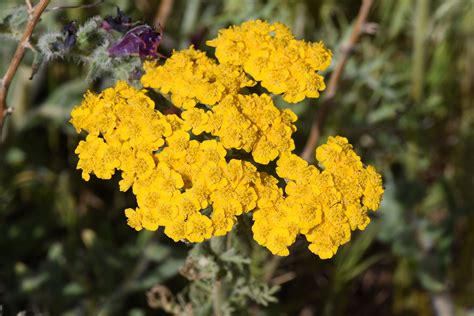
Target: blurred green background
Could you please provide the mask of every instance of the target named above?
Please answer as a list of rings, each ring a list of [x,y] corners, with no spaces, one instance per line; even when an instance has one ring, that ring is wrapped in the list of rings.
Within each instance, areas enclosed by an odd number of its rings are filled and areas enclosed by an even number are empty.
[[[282,286],[275,295],[278,301],[265,307],[250,303],[248,309],[237,314],[268,315],[474,315],[474,11],[474,0],[377,0],[369,13],[367,29],[351,53],[323,130],[322,143],[330,134],[347,136],[365,162],[373,165],[383,174],[385,190],[382,206],[365,232],[359,233],[330,260],[324,261],[309,252],[303,241],[294,246],[289,257],[277,260],[263,249],[258,269],[271,272],[266,281]],[[94,177],[86,184],[75,167],[77,160],[73,150],[81,138],[68,122],[71,109],[80,102],[87,88],[98,91],[112,84],[113,77],[105,73],[88,80],[89,67],[72,56],[52,61],[40,68],[33,80],[29,80],[35,57],[28,51],[11,86],[8,102],[15,112],[8,118],[0,154],[0,316],[26,311],[30,314],[55,315],[145,315],[163,313],[149,308],[145,293],[156,284],[163,284],[176,294],[189,282],[178,272],[192,246],[173,242],[161,233],[135,232],[126,225],[123,209],[134,206],[133,195],[118,191],[117,179],[102,181]],[[286,23],[298,38],[324,42],[334,53],[333,64],[326,73],[326,79],[338,59],[339,48],[349,35],[361,1],[315,0],[175,0],[166,18],[160,52],[168,56],[172,50],[187,47],[191,42],[212,54],[212,50],[204,47],[205,40],[215,37],[218,29],[250,19],[259,18]],[[72,19],[81,24],[94,16],[115,15],[115,4],[133,18],[154,25],[160,15],[160,0],[106,1],[87,8],[56,8],[60,6],[86,4],[92,1],[53,0],[35,31],[35,39],[48,32],[58,32]],[[13,22],[4,19],[24,3],[19,0],[1,0],[0,5],[0,74],[4,73],[16,46],[15,39],[24,27],[20,13]],[[308,135],[312,117],[321,100],[312,98],[291,107],[300,117],[295,139],[300,153]]]

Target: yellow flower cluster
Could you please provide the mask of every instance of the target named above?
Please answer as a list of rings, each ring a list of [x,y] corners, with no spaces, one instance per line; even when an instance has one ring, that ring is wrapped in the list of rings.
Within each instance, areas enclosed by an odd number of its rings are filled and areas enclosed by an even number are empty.
[[[200,242],[211,237],[224,235],[231,230],[236,221],[236,216],[249,211],[255,207],[257,196],[252,186],[253,179],[257,176],[257,170],[251,163],[234,159],[226,162],[226,151],[220,143],[214,140],[208,140],[201,142],[189,139],[189,134],[183,131],[179,131],[167,139],[167,146],[154,155],[156,166],[148,177],[138,180],[133,187],[133,191],[136,196],[139,208],[135,210],[127,209],[126,214],[129,219],[129,224],[136,229],[156,230],[160,225],[165,227],[164,233],[175,241],[184,240],[191,242]]]
[[[142,229],[155,230],[160,226],[164,226],[166,234],[174,240],[186,240],[192,242],[199,242],[214,236],[224,235],[231,230],[236,220],[236,216],[249,211],[255,207],[257,196],[252,186],[253,179],[257,176],[257,170],[250,162],[235,160],[225,161],[227,152],[220,142],[209,140],[201,142],[190,140],[189,126],[176,115],[164,115],[154,109],[154,103],[141,91],[137,90],[123,82],[118,82],[114,88],[110,88],[97,95],[88,93],[81,105],[73,110],[71,122],[79,133],[82,129],[89,133],[85,141],[81,141],[76,150],[79,157],[78,168],[83,170],[83,178],[88,181],[92,172],[99,178],[110,179],[117,169],[123,171],[119,187],[123,192],[132,186],[139,207],[135,210],[129,209],[125,211],[129,225],[138,230]],[[210,217],[203,214],[207,211],[211,213]]]
[[[271,92],[282,93],[285,100],[294,103],[306,97],[316,97],[325,84],[316,71],[326,68],[331,54],[322,45],[297,41],[284,25],[253,21],[224,31],[209,44],[215,47],[220,64],[193,48],[176,52],[162,65],[146,61],[142,84],[170,96],[172,102],[183,111],[178,115],[160,113],[144,90],[138,90],[122,81],[98,94],[87,93],[83,102],[71,112],[71,122],[78,132],[84,131],[89,134],[76,148],[79,159],[77,168],[82,170],[82,177],[87,181],[92,173],[103,179],[110,179],[117,169],[121,171],[120,190],[125,191],[131,188],[137,200],[137,208],[124,210],[128,224],[136,230],[156,230],[162,226],[166,235],[176,241],[201,242],[212,237],[228,234],[241,214],[252,212],[254,239],[276,255],[289,255],[289,248],[302,233],[310,243],[309,249],[322,258],[331,258],[339,246],[350,240],[351,230],[364,229],[369,222],[368,211],[378,209],[383,191],[380,176],[372,166],[365,167],[344,137],[329,138],[328,143],[317,148],[316,157],[325,170],[320,170],[292,153],[295,147],[292,137],[297,117],[290,109],[278,109],[269,95],[244,93],[243,89],[251,87],[258,81]],[[266,172],[259,170],[276,159],[276,170],[266,167]],[[235,159],[235,152],[248,158]]]
[[[314,98],[319,97],[319,92],[325,89],[323,78],[315,72],[323,70],[329,66],[331,58],[331,52],[325,48],[322,43],[309,43],[302,40],[296,40],[288,27],[280,23],[270,24],[260,20],[254,20],[220,31],[217,38],[207,42],[208,45],[216,48],[216,56],[220,63],[232,66],[240,66],[266,89],[274,94],[283,94],[283,99],[288,102],[295,103],[302,101],[305,97]]]
[[[83,170],[83,178],[87,181],[90,177],[90,173],[94,173],[100,179],[110,179],[117,169],[122,171],[121,189],[126,190],[133,184],[134,179],[145,175],[149,165],[153,164],[153,159],[151,153],[161,147],[165,142],[165,138],[171,135],[173,130],[173,121],[181,119],[175,116],[165,116],[154,110],[154,102],[141,91],[134,89],[124,82],[118,82],[115,87],[107,89],[97,95],[89,92],[80,106],[75,108],[71,114],[71,122],[79,133],[82,129],[89,133],[85,141],[81,141],[75,152],[79,157],[78,168]]]
[[[320,91],[325,88],[323,78],[315,72],[328,68],[332,54],[320,43],[310,43],[300,40],[296,40],[287,27],[280,23],[271,24],[258,20],[243,23],[242,25],[221,31],[219,37],[207,43],[216,49],[216,56],[220,63],[206,56],[206,54],[193,48],[173,52],[172,56],[161,66],[156,62],[145,62],[144,67],[145,73],[140,80],[143,86],[159,90],[163,95],[169,95],[173,104],[183,110],[182,117],[192,128],[192,133],[197,136],[204,132],[218,137],[226,149],[243,150],[252,154],[253,158],[257,163],[266,164],[277,158],[280,154],[294,149],[292,134],[296,129],[293,123],[298,117],[290,110],[281,110],[276,107],[270,95],[242,94],[242,89],[254,86],[256,82],[245,75],[250,75],[270,92],[283,95],[283,99],[293,103],[301,101],[306,97],[318,97]]]
[[[288,246],[292,244],[299,233],[304,234],[310,243],[309,249],[323,259],[332,257],[336,252],[339,246],[349,241],[351,230],[359,229],[363,230],[370,221],[366,211],[378,209],[383,192],[381,177],[371,165],[365,168],[345,137],[329,137],[328,143],[319,147],[316,152],[316,157],[324,168],[322,172],[299,157],[293,154],[284,154],[277,162],[276,172],[278,176],[286,180],[285,199],[279,195],[277,202],[260,215],[261,209],[253,213],[255,222],[253,229],[257,242],[267,247],[274,253],[284,255],[288,254]],[[277,187],[273,185],[275,193]]]
[[[144,63],[145,74],[142,76],[141,81],[144,87],[159,89],[162,93],[171,95],[171,100],[174,105],[183,109],[189,109],[200,103],[211,106],[222,100],[226,95],[238,93],[241,88],[255,85],[255,82],[249,79],[243,72],[240,67],[217,64],[214,60],[206,56],[206,53],[191,48],[176,52],[176,50],[163,66],[159,66],[156,62],[148,61]]]
[[[265,94],[259,96],[255,94],[247,95],[227,95],[223,100],[208,111],[195,108],[183,112],[182,117],[187,124],[191,125],[193,134],[197,135],[206,132],[219,137],[221,143],[227,149],[240,149],[251,153],[256,163],[267,164],[282,153],[294,150],[294,143],[291,135],[297,129],[292,123],[296,121],[297,117],[290,109],[281,110],[276,107],[270,97]]]

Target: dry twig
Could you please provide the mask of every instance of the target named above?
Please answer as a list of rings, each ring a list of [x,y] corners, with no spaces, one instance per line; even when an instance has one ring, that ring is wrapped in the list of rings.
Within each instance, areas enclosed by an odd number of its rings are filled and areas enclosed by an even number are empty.
[[[25,1],[27,6],[29,15],[31,16],[32,13],[34,8],[33,7],[32,2],[31,4],[31,0],[27,0]]]
[[[159,7],[158,11],[154,19],[154,25],[157,29],[159,27],[164,28],[171,13],[174,4],[174,0],[162,0]]]
[[[31,46],[29,41],[36,25],[38,23],[43,12],[49,4],[50,0],[40,0],[40,2],[32,8],[25,30],[22,36],[6,72],[1,81],[0,88],[0,142],[2,138],[2,133],[5,117],[13,111],[6,104],[9,87],[14,76],[25,53],[26,49]],[[27,0],[28,8],[32,4]]]
[[[340,55],[337,61],[337,63],[330,77],[326,92],[325,92],[322,103],[319,109],[315,114],[308,139],[301,155],[301,157],[307,161],[312,161],[314,154],[314,150],[318,141],[331,104],[336,92],[338,84],[350,54],[361,35],[364,31],[368,14],[374,0],[363,0],[354,26],[351,34],[347,42],[340,48]]]

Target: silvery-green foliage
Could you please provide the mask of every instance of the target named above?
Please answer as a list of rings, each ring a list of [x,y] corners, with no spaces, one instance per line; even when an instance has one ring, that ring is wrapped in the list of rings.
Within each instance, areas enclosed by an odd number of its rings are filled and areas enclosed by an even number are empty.
[[[190,305],[195,315],[207,315],[215,313],[222,315],[233,315],[237,312],[247,310],[249,305],[256,304],[265,306],[277,300],[275,296],[280,287],[270,285],[253,275],[250,268],[251,258],[241,253],[235,248],[231,247],[226,249],[229,245],[224,237],[213,238],[210,242],[197,245],[190,251],[185,264],[180,273],[191,281],[187,289],[180,295],[187,302],[181,306]]]
[[[60,31],[45,33],[38,39],[37,52],[35,58],[35,68],[38,68],[49,62],[56,60],[67,60],[85,66],[87,70],[86,77],[88,81],[105,76],[110,77],[114,80],[124,80],[132,82],[135,80],[134,74],[140,70],[142,65],[142,60],[137,56],[127,56],[115,58],[110,56],[108,49],[110,45],[119,39],[120,35],[115,33],[108,32],[102,28],[102,17],[95,16],[78,26],[75,35],[75,44],[71,47],[66,47],[62,44],[67,40],[67,35],[64,31]]]
[[[0,39],[5,39],[17,41],[19,40],[23,32],[24,25],[28,19],[28,12],[26,6],[20,6],[8,10],[0,11]]]

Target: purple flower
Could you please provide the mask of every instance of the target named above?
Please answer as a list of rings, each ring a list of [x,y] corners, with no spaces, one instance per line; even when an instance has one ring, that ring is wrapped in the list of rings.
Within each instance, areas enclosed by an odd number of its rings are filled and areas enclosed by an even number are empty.
[[[72,21],[66,25],[63,30],[64,35],[65,33],[64,46],[65,50],[67,51],[71,50],[76,43],[77,39],[77,25],[76,21]]]
[[[76,21],[71,21],[64,26],[62,34],[64,36],[60,37],[57,37],[56,41],[52,43],[52,48],[57,51],[63,53],[63,54],[68,52],[75,46],[77,39],[77,25]]]
[[[117,15],[113,17],[111,16],[106,16],[103,21],[102,26],[104,29],[108,31],[112,29],[122,33],[124,33],[130,30],[133,26],[131,17],[128,16],[123,14],[123,13],[118,6],[117,9]]]
[[[157,50],[162,38],[162,33],[156,31],[148,25],[139,25],[130,30],[116,43],[111,46],[108,50],[111,57],[117,57],[134,55],[138,55],[142,58],[156,58],[161,55],[157,51]]]

